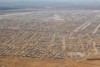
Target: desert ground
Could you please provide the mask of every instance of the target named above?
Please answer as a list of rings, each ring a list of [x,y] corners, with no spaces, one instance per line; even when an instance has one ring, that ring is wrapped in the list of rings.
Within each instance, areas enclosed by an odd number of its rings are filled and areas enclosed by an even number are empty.
[[[7,58],[9,57],[5,58],[4,57],[0,59],[0,67],[100,67],[100,60],[91,60],[93,61],[89,60],[76,61],[68,60],[70,61],[59,59],[54,59],[56,60],[49,59],[43,60],[37,59],[27,58],[19,57],[21,58],[17,57],[11,57]]]
[[[100,67],[99,61],[100,55],[100,10],[58,10],[52,9],[54,10],[34,10],[25,12],[9,13],[1,14],[0,17],[0,63],[1,67]]]

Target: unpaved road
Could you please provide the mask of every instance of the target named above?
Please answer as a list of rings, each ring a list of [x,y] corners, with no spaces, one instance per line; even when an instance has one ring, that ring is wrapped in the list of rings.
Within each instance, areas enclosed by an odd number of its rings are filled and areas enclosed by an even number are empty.
[[[84,30],[85,29],[93,23],[95,23],[98,18],[99,20],[100,16],[98,15],[88,21],[84,23],[75,29],[74,32],[78,32],[80,30]]]
[[[100,27],[100,23],[95,29],[93,32],[94,35],[98,30]]]

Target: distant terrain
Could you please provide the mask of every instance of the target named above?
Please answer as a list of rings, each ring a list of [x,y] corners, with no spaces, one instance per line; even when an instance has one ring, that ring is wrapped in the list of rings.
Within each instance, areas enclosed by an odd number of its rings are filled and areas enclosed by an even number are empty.
[[[99,48],[100,32],[100,11],[98,10],[63,10],[47,9],[45,10],[34,10],[30,12],[24,12],[1,15],[0,16],[0,47],[0,56],[16,56],[27,57],[45,59],[67,59],[65,58],[72,59],[88,59],[88,58],[99,54]]]
[[[68,2],[64,2],[64,0],[61,2],[58,0],[57,2],[52,0],[50,2],[47,0],[46,2],[45,0],[37,2],[38,1],[21,2],[17,2],[17,0],[15,4],[14,0],[12,3],[8,2],[4,2],[5,0],[4,1],[0,1],[0,67],[100,67],[100,20],[100,7],[99,1],[94,1],[88,2],[85,0],[81,2],[82,1],[73,1],[73,2],[66,0]]]

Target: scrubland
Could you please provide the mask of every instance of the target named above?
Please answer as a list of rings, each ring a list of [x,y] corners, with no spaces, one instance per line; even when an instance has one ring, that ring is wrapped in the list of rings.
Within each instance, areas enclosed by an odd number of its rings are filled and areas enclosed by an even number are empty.
[[[42,11],[37,11],[18,13],[14,13],[10,14],[0,15],[0,56],[3,57],[20,57],[40,59],[46,59],[44,60],[50,59],[54,60],[54,59],[70,60],[66,63],[73,63],[74,66],[67,66],[70,67],[81,67],[77,65],[80,64],[84,65],[86,61],[87,66],[82,66],[85,67],[92,67],[87,64],[88,62],[86,59],[99,56],[100,52],[100,11],[98,10],[40,10]],[[73,62],[71,61],[74,60],[85,60],[85,61]],[[58,65],[53,67],[65,67],[68,65],[61,66]],[[95,63],[90,61],[91,63],[88,63],[91,65],[92,62],[92,64],[96,66]],[[53,62],[54,61],[51,61],[46,64]],[[41,65],[43,63],[39,61]],[[60,61],[56,62],[59,63],[59,62]],[[95,61],[98,62],[100,61]],[[46,67],[48,66],[43,66]],[[37,67],[39,67],[38,65]],[[97,67],[99,67],[98,65]]]

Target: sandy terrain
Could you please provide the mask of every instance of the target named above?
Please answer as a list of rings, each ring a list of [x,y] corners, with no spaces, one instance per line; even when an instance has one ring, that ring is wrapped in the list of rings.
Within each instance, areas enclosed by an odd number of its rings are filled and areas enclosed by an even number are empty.
[[[13,57],[14,58],[10,57],[8,58],[0,58],[0,67],[100,67],[100,63],[99,65],[100,61],[98,60],[91,60],[93,61],[87,60],[75,61],[61,60],[57,59],[53,60],[52,59],[50,60],[46,59],[48,60],[43,60],[28,58],[23,58],[19,57],[21,58]]]
[[[100,11],[92,10],[39,10],[30,12],[25,12],[6,14],[0,15],[0,54],[1,58],[0,59],[0,63],[1,67],[100,67],[99,61],[100,55],[100,15]],[[92,60],[90,59],[94,59],[90,57],[93,57],[97,59],[96,60]],[[98,54],[98,58],[96,58],[96,54],[97,56]]]

